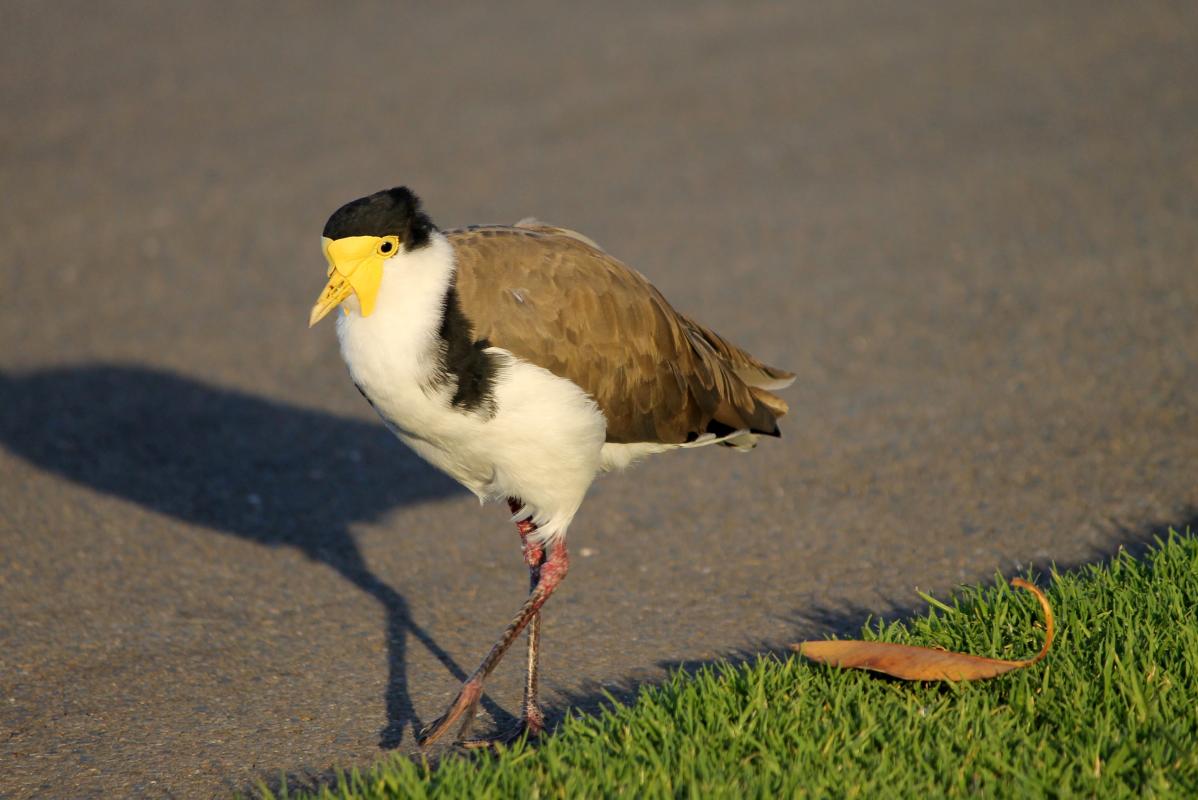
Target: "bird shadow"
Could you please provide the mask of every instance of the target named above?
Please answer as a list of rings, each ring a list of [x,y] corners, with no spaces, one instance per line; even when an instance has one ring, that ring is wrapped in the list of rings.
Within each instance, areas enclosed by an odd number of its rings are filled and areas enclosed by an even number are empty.
[[[378,425],[274,401],[158,370],[125,365],[92,365],[0,374],[0,441],[8,450],[40,468],[87,487],[137,503],[162,514],[265,545],[295,547],[313,561],[323,563],[378,602],[385,612],[389,670],[385,699],[387,724],[380,734],[380,748],[398,747],[408,726],[415,732],[422,726],[409,691],[406,671],[407,649],[412,641],[426,648],[452,675],[463,681],[467,674],[427,631],[413,620],[406,597],[371,572],[349,528],[352,523],[377,519],[391,509],[458,493],[456,484],[425,465]],[[494,718],[507,721],[513,717],[484,696],[484,705]]]

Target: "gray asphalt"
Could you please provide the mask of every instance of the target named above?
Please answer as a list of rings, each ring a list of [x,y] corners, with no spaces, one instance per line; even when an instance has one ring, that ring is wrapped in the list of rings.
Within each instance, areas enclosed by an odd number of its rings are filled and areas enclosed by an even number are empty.
[[[414,187],[441,226],[536,217],[582,230],[651,277],[676,305],[767,360],[799,373],[783,438],[746,455],[714,450],[665,456],[597,484],[571,532],[573,571],[547,610],[544,684],[554,717],[662,676],[668,666],[760,651],[914,607],[916,587],[937,592],[1034,563],[1085,564],[1196,516],[1198,497],[1198,13],[1193,3],[850,3],[505,6],[501,14],[454,4],[398,12],[389,4],[334,11],[330,4],[215,9],[203,4],[6,4],[0,14],[0,265],[0,797],[222,796],[259,778],[371,763],[385,747],[412,748],[412,728],[438,714],[521,600],[527,585],[514,528],[393,442],[347,379],[330,326],[306,330],[307,313],[325,277],[317,240],[326,215],[344,200],[402,182]],[[490,685],[489,714],[501,721],[519,706],[520,663],[512,657]]]

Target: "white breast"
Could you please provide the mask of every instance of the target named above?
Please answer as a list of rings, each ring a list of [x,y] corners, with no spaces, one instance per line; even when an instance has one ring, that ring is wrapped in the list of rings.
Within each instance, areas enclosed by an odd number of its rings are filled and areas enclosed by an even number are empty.
[[[488,349],[501,363],[494,385],[494,402],[471,412],[451,405],[455,385],[439,380],[440,340],[438,336],[446,290],[452,277],[452,248],[438,233],[428,247],[388,260],[374,313],[363,318],[352,298],[337,325],[343,357],[353,378],[391,430],[422,457],[463,484],[482,499],[521,498],[544,540],[563,535],[600,467],[606,428],[604,418],[593,400],[575,384],[497,348]]]

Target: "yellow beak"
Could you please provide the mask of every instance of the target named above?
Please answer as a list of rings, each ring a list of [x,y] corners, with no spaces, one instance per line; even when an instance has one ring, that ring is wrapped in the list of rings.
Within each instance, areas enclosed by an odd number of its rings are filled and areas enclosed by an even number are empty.
[[[368,316],[373,312],[382,278],[384,262],[399,251],[399,237],[354,236],[333,240],[326,237],[322,239],[322,247],[329,265],[327,282],[310,314],[309,327],[313,326],[352,294],[357,296],[361,309],[362,316]]]

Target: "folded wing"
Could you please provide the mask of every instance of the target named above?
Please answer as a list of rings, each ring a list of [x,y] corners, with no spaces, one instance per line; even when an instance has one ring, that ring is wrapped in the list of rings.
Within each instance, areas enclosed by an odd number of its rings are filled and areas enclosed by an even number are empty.
[[[778,436],[777,419],[787,412],[787,403],[769,391],[791,384],[794,375],[767,365],[673,308],[644,276],[615,259],[582,234],[526,219],[516,226],[481,226],[445,232],[455,249],[458,299],[479,338],[578,384],[594,398],[607,418],[607,441],[616,443],[653,442],[682,444],[708,434],[723,436],[739,431]]]

